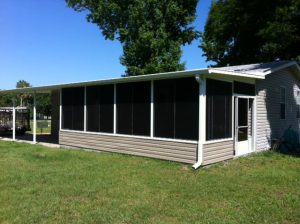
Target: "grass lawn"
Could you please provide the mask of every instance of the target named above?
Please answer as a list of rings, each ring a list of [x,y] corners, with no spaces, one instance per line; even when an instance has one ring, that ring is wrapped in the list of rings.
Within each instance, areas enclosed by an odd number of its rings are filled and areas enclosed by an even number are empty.
[[[195,171],[189,166],[177,163],[111,153],[99,153],[73,150],[50,149],[40,146],[0,141],[0,223],[152,223],[276,223],[300,223],[300,158],[271,152],[262,153],[201,169]]]
[[[37,134],[50,134],[51,132],[51,120],[37,120],[37,130],[36,128]],[[31,131],[28,131],[29,134],[32,134],[33,132],[33,120],[30,120],[30,125]],[[46,128],[44,125],[44,124],[48,124]],[[44,123],[43,124],[43,125],[40,124]]]

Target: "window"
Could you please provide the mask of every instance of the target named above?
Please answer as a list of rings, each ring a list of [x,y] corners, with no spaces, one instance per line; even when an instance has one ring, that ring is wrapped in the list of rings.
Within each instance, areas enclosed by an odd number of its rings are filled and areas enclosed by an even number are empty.
[[[151,94],[151,82],[139,82],[135,83],[117,84],[117,133],[122,134],[150,136],[150,130]]]
[[[181,79],[165,80],[154,81],[154,137],[170,138],[192,140],[198,140],[199,100],[199,85],[195,79],[196,78],[179,78]]]
[[[113,133],[114,111],[113,107],[114,105],[114,85],[104,85],[102,86],[95,86],[87,87],[86,92],[86,100],[87,106],[86,104],[87,112],[87,131],[96,132],[102,132]]]
[[[83,86],[78,88],[68,88],[62,89],[62,128],[65,129],[74,130],[78,130],[80,131],[84,130],[84,90]]]
[[[300,118],[300,91],[298,90],[297,89],[296,103],[296,118]]]
[[[234,84],[234,93],[246,95],[253,96],[255,96],[255,85],[246,83],[239,82],[235,81]]]
[[[206,140],[214,140],[226,138],[232,138],[232,83],[208,79],[207,80],[207,84],[206,107]]]
[[[286,117],[286,91],[285,87],[280,87],[280,119],[285,119]]]

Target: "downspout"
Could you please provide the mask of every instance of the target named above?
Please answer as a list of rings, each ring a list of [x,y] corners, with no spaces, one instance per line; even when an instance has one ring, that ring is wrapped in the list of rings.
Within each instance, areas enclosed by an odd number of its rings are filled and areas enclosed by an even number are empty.
[[[198,137],[197,156],[197,161],[193,166],[194,169],[197,169],[202,165],[203,161],[203,144],[205,137],[205,104],[206,84],[206,80],[198,75],[194,78],[196,78],[196,80],[199,84],[199,112],[198,131]]]

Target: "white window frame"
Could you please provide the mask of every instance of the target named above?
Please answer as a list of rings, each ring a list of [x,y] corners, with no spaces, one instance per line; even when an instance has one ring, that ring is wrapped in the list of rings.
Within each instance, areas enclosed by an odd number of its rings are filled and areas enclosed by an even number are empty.
[[[205,138],[203,144],[209,144],[221,142],[233,141],[234,139],[234,91],[233,93],[234,89],[233,88],[234,88],[233,84],[234,80],[230,80],[219,78],[211,77],[207,77],[207,79],[210,79],[220,81],[232,83],[232,133],[232,137],[228,138],[215,139],[209,140],[206,139],[206,113],[205,116]],[[206,92],[205,94],[205,114],[206,112]]]

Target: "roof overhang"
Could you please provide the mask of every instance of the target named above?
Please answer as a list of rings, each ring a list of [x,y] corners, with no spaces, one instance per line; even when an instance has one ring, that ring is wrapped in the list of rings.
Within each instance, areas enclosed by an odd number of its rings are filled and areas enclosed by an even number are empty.
[[[126,83],[131,82],[144,81],[164,79],[172,78],[189,77],[206,74],[208,73],[208,69],[194,69],[196,70],[191,70],[171,72],[151,74],[149,75],[132,76],[117,78],[109,79],[97,80],[78,82],[59,84],[43,86],[32,87],[12,89],[6,90],[0,90],[0,94],[15,93],[15,94],[22,93],[49,93],[54,90],[58,90],[62,88],[78,87],[83,86],[87,86],[100,85],[109,84]]]
[[[228,71],[220,70],[222,69],[217,69],[211,68],[213,69],[209,69],[208,72],[210,74],[218,74],[234,76],[250,78],[257,79],[265,79],[265,76],[259,75],[250,74],[237,72]]]
[[[15,93],[13,94],[24,93],[50,93],[54,90],[59,90],[63,88],[98,85],[111,84],[123,83],[130,82],[144,81],[164,79],[174,78],[189,77],[200,75],[207,75],[208,77],[215,74],[228,76],[233,77],[242,77],[250,79],[265,79],[265,76],[269,74],[286,68],[291,67],[296,70],[300,79],[300,68],[297,62],[292,61],[279,66],[272,69],[267,69],[261,72],[257,73],[252,72],[231,71],[227,71],[223,68],[212,68],[200,69],[181,71],[170,72],[145,75],[124,77],[118,78],[97,80],[78,82],[60,84],[43,86],[31,87],[14,89],[6,90],[0,90],[0,94]]]

